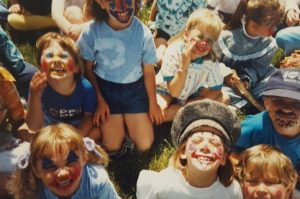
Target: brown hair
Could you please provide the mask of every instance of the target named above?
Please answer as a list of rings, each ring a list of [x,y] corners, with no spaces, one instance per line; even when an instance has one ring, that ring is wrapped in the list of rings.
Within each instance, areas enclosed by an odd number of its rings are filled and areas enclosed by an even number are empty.
[[[37,53],[37,62],[40,66],[41,62],[41,58],[44,50],[50,46],[53,41],[57,41],[62,48],[67,50],[71,55],[74,60],[75,63],[78,68],[78,73],[75,75],[81,76],[79,75],[83,74],[83,63],[81,58],[79,55],[79,50],[76,46],[75,42],[69,37],[65,35],[59,33],[51,32],[50,32],[43,35],[38,39],[36,43]]]
[[[16,173],[13,178],[8,184],[8,188],[13,195],[16,199],[27,198],[38,198],[39,180],[34,172],[37,168],[37,161],[44,157],[52,158],[56,154],[63,154],[67,155],[70,150],[74,150],[78,151],[83,157],[87,158],[87,163],[96,164],[100,164],[106,166],[108,162],[108,156],[104,150],[98,145],[96,145],[96,150],[103,156],[100,159],[96,154],[92,152],[88,152],[84,144],[83,139],[78,129],[76,129],[68,124],[60,123],[61,124],[50,125],[44,128],[38,133],[34,137],[30,146],[29,165],[24,169],[17,169]]]
[[[170,39],[169,44],[173,43],[173,42],[183,38],[183,36],[185,32],[189,32],[194,29],[198,27],[201,32],[208,32],[213,42],[217,41],[222,30],[224,25],[220,17],[212,11],[208,9],[198,8],[200,9],[195,10],[189,17],[185,27],[183,31],[182,31]],[[213,60],[214,62],[217,58],[217,57],[213,49],[213,47],[211,51],[206,57]]]
[[[172,156],[169,161],[169,165],[177,169],[181,170],[184,175],[186,174],[187,166],[187,160],[180,157],[185,152],[187,141],[186,139],[178,148],[177,148],[175,152]],[[230,161],[227,156],[226,162],[224,166],[220,165],[217,172],[218,177],[221,183],[226,187],[232,184],[234,173],[233,167]]]
[[[230,30],[236,29],[237,28],[241,26],[242,24],[241,19],[242,21],[243,16],[245,16],[245,21],[247,22],[251,20],[258,24],[263,25],[275,25],[281,22],[281,21],[284,16],[284,9],[282,4],[277,0],[241,0],[237,8],[230,21],[225,27],[225,29]]]
[[[298,176],[296,171],[293,167],[291,160],[287,157],[278,149],[276,147],[264,144],[260,144],[250,148],[241,153],[238,165],[237,165],[235,174],[238,179],[243,186],[242,182],[245,180],[246,173],[250,174],[250,176],[257,176],[261,178],[266,178],[270,173],[276,174],[276,175],[280,181],[288,190],[292,192],[295,188],[297,180],[297,176]]]

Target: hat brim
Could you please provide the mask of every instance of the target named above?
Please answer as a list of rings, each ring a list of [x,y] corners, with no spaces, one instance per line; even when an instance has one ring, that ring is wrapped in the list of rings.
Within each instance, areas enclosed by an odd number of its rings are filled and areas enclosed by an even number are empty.
[[[179,143],[183,143],[181,142],[186,139],[189,135],[191,130],[192,130],[198,127],[203,126],[210,126],[216,129],[221,132],[224,137],[228,140],[230,140],[230,138],[224,128],[218,123],[212,120],[208,119],[200,119],[198,120],[197,120],[188,125],[182,134],[179,139]],[[212,133],[214,133],[213,131]]]
[[[298,100],[300,101],[300,92],[288,90],[286,89],[271,89],[273,90],[268,90],[263,92],[262,95],[265,96],[275,96],[288,98]]]

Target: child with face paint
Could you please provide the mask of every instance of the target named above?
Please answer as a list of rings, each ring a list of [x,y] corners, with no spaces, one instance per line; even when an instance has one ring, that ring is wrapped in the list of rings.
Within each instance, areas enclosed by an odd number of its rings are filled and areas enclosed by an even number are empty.
[[[93,120],[96,125],[101,127],[102,137],[103,144],[108,151],[118,151],[122,146],[123,141],[125,137],[125,126],[127,127],[129,136],[140,151],[144,151],[149,149],[153,143],[154,137],[152,122],[158,124],[163,121],[163,117],[162,112],[157,102],[155,90],[155,72],[153,66],[157,61],[154,43],[150,30],[134,15],[136,5],[140,1],[130,0],[89,0],[87,4],[87,9],[91,11],[91,14],[96,20],[90,24],[82,33],[77,43],[79,47],[82,58],[86,60],[86,74],[96,90],[98,105]]]
[[[159,172],[149,171],[144,170],[140,173],[137,184],[137,199],[154,199],[158,198],[171,199],[177,198],[184,199],[194,199],[192,198],[205,199],[219,198],[226,199],[242,199],[242,193],[239,183],[233,177],[233,168],[228,158],[232,148],[235,137],[239,132],[239,124],[237,116],[230,108],[221,103],[207,99],[190,103],[179,110],[174,119],[171,130],[172,140],[176,148],[175,152],[171,158],[169,163],[169,167]]]
[[[300,171],[300,144],[299,146],[300,138],[300,69],[279,69],[270,76],[267,86],[264,92],[262,93],[265,105],[267,111],[253,115],[248,116],[241,124],[241,134],[235,146],[234,153],[232,155],[233,159],[237,159],[239,153],[246,149],[258,144],[267,144],[279,147],[286,156],[290,158],[299,175]],[[300,190],[299,179],[296,189]]]
[[[240,181],[244,196],[244,199],[262,198],[275,199],[293,199],[293,191],[294,191],[297,179],[297,173],[293,167],[291,160],[287,157],[278,149],[274,147],[269,145],[261,144],[262,145],[257,145],[246,150],[242,153],[240,157],[239,162],[236,168],[236,175],[239,180]]]
[[[100,129],[93,126],[92,120],[93,114],[96,108],[96,97],[94,89],[90,82],[81,75],[81,60],[77,52],[76,46],[73,40],[66,36],[56,33],[47,33],[40,38],[37,42],[37,62],[39,63],[41,72],[36,73],[33,77],[30,84],[30,92],[28,113],[26,116],[26,122],[29,128],[35,131],[39,131],[43,126],[55,123],[63,122],[74,126],[80,129],[84,136],[89,136],[95,139],[99,139],[100,135]]]
[[[91,139],[82,137],[78,130],[67,124],[59,123],[61,124],[50,125],[44,128],[34,137],[30,146],[30,150],[18,159],[18,168],[14,177],[10,182],[9,188],[15,199],[27,198],[52,199],[66,198],[75,199],[79,198],[90,199],[118,199],[119,197],[110,181],[107,173],[103,167],[108,163],[108,157],[104,150]]]
[[[271,61],[274,54],[278,48],[275,39],[271,37],[274,33],[284,14],[284,10],[279,0],[241,0],[229,23],[225,26],[225,30],[221,32],[221,34],[218,40],[218,47],[222,62],[227,66],[235,69],[240,79],[244,82],[245,86],[251,93],[256,100],[261,100],[261,94],[266,85],[267,78],[275,71],[275,67],[272,65]],[[233,104],[239,107],[244,107],[247,103],[247,101],[242,99],[238,94],[228,88],[229,95]],[[225,82],[233,88],[232,81],[234,78],[229,77]]]
[[[224,64],[218,62],[215,54],[213,48],[214,43],[218,38],[223,26],[221,19],[213,11],[206,9],[198,9],[191,14],[187,22],[185,29],[177,37],[173,38],[165,54],[161,69],[156,77],[158,85],[157,89],[158,97],[158,101],[161,107],[164,111],[166,121],[172,121],[179,108],[184,104],[189,102],[206,98],[222,102],[226,104],[229,103],[229,96],[222,91],[223,81],[224,77],[232,73],[231,69],[226,67]],[[173,103],[175,99],[180,103]]]
[[[155,33],[154,35],[155,39],[155,43],[157,51],[157,54],[159,58],[159,65],[162,62],[164,55],[166,49],[168,45],[168,40],[183,30],[191,13],[195,10],[199,8],[206,8],[206,0],[184,0],[186,1],[178,0],[171,0],[173,1],[165,0],[154,0],[152,4],[151,11],[149,18],[149,24],[155,24]]]

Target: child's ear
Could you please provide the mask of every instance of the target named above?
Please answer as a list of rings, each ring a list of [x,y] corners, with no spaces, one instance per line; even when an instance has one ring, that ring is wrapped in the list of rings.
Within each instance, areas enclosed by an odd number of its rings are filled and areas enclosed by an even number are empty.
[[[187,41],[188,39],[188,30],[186,29],[184,29],[183,33],[183,37],[184,41]]]
[[[266,109],[267,111],[269,107],[269,101],[270,101],[269,97],[264,96],[263,98],[263,102]]]

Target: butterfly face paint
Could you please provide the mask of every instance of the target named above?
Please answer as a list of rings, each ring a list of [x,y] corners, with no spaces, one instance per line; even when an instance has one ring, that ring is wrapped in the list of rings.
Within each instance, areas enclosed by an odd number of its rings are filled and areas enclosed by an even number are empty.
[[[224,158],[224,150],[222,142],[220,138],[216,135],[209,132],[197,132],[199,133],[194,133],[188,140],[185,154],[186,153],[188,161],[191,164],[201,170],[204,170],[212,168],[218,169],[216,168],[220,165]]]
[[[53,41],[48,47],[44,49],[41,58],[41,68],[42,72],[46,72],[50,77],[50,78],[59,79],[66,77],[73,76],[76,71],[75,63],[73,58],[71,54],[67,51],[62,48],[58,42],[54,41]]]
[[[110,15],[114,17],[117,21],[121,23],[126,24],[130,21],[133,16],[134,12],[134,0],[112,0],[107,3],[109,3],[109,7],[108,11]]]
[[[82,172],[82,166],[80,158],[75,151],[70,151],[67,157],[60,155],[50,159],[46,157],[39,161],[38,162],[38,170],[39,176],[43,182],[46,187],[54,193],[59,196],[65,197],[66,196],[71,196],[77,189],[79,185]]]

